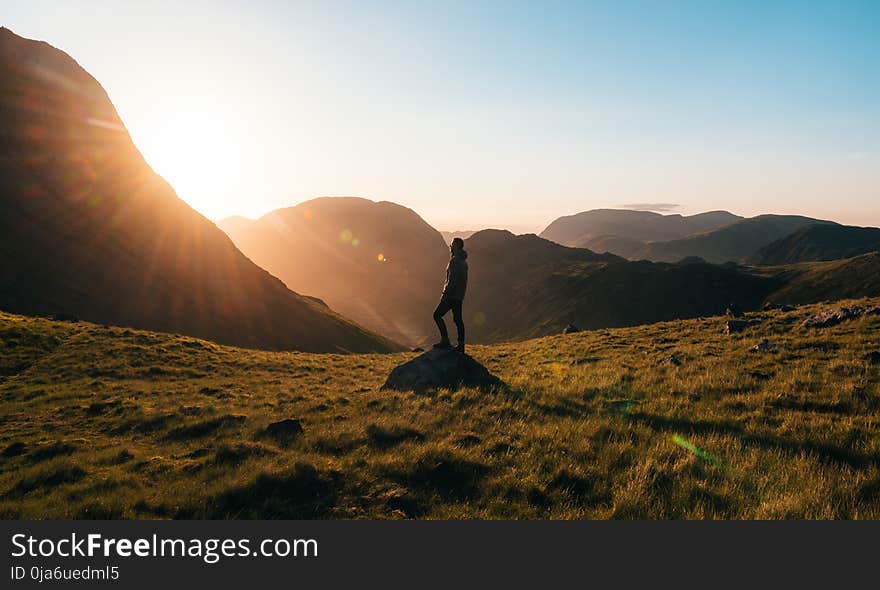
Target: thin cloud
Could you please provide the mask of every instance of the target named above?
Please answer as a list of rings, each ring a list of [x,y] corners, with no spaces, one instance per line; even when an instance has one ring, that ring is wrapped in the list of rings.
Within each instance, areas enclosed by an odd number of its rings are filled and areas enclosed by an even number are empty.
[[[618,206],[627,209],[644,211],[659,212],[668,212],[677,210],[681,208],[681,204],[671,203],[633,203],[629,204],[623,204]]]

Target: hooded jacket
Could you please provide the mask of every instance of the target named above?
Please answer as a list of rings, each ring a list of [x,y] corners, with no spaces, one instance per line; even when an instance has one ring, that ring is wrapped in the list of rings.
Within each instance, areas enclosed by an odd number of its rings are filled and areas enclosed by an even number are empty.
[[[442,295],[444,298],[461,301],[463,300],[466,292],[468,276],[467,252],[463,249],[457,249],[452,251],[452,255],[446,269],[446,280]]]

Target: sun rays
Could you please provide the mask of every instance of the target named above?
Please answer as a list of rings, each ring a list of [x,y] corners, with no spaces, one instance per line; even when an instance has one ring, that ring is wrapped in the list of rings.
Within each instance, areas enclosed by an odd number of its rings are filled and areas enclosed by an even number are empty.
[[[240,115],[209,101],[192,101],[172,111],[158,112],[152,124],[138,134],[141,149],[153,169],[171,183],[180,197],[197,210],[210,217],[225,210],[228,202],[240,202],[243,197],[237,190],[249,173],[250,158],[246,146],[242,145],[241,134],[238,130]]]

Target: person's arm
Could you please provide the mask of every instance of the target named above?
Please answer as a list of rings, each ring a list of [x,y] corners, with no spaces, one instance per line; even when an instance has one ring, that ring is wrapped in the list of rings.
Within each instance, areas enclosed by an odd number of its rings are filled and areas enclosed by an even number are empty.
[[[459,282],[460,272],[458,261],[452,258],[448,266],[448,270],[447,283],[445,291],[447,293],[454,293]]]
[[[454,259],[450,265],[450,277],[449,281],[448,292],[455,294],[463,285],[467,280],[464,261],[459,259]]]

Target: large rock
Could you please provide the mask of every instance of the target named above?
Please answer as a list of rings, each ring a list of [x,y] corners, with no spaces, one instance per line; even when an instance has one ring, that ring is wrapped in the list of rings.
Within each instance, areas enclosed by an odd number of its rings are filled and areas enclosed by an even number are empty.
[[[807,319],[802,323],[802,327],[807,328],[823,328],[833,326],[845,321],[866,315],[873,315],[880,314],[880,307],[874,307],[852,306],[829,309]]]
[[[733,334],[741,332],[756,322],[752,320],[728,319],[725,324],[725,334]]]
[[[492,374],[482,365],[470,356],[451,349],[433,349],[393,369],[382,388],[400,391],[411,391],[422,392],[434,389],[456,389],[462,387],[472,387],[487,390],[503,386],[503,382]]]

